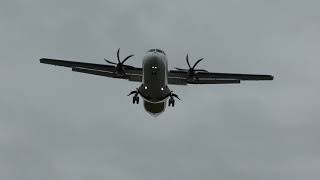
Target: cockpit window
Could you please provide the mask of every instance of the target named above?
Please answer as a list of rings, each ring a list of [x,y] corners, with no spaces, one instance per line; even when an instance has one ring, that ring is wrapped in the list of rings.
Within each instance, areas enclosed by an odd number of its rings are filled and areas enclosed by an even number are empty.
[[[161,53],[165,55],[165,52],[159,49],[151,49],[146,52],[157,52]]]
[[[156,49],[151,49],[146,52],[154,52],[155,50]]]
[[[157,52],[164,54],[164,52],[162,50],[156,49]]]

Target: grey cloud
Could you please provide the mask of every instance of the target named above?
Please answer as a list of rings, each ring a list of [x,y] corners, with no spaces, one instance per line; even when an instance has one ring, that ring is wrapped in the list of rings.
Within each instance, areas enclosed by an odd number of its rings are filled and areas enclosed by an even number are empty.
[[[319,32],[319,2],[310,0],[304,1],[250,1],[150,1],[144,0],[96,1],[39,1],[5,0],[0,2],[0,55],[0,179],[187,179],[319,179],[320,154],[319,137],[319,89],[318,77],[320,37]],[[200,66],[217,72],[268,73],[276,75],[275,82],[246,82],[239,85],[171,87],[184,100],[155,119],[145,113],[142,106],[133,106],[125,95],[139,84],[76,73],[66,69],[38,64],[38,58],[47,57],[102,63],[104,57],[114,58],[117,47],[122,47],[121,55],[136,54],[129,64],[140,66],[142,57],[147,49],[156,47],[164,49],[168,55],[170,66],[186,66],[184,59],[187,52],[193,60],[204,56],[206,60]]]

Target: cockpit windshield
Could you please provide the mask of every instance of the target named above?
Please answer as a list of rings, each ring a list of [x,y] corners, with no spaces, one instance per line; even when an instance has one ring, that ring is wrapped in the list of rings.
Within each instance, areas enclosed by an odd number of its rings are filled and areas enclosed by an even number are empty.
[[[165,52],[159,49],[151,49],[146,52],[157,52],[161,53],[165,55]]]

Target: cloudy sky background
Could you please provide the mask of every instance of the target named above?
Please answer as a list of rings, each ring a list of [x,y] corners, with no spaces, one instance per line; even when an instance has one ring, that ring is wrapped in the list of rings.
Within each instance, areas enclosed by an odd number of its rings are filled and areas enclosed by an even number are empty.
[[[59,0],[55,1],[41,0],[0,0],[0,176],[0,180],[53,180],[60,179],[77,180],[92,179],[147,180],[180,179],[189,180],[198,179],[277,180],[320,179],[319,111],[320,105],[319,65],[320,49],[320,3],[316,0],[289,0],[267,1],[259,0],[195,1],[105,0]],[[175,108],[169,108],[157,118],[152,117],[144,111],[142,105],[132,105],[126,94],[140,84],[72,72],[68,69],[40,64],[38,58],[47,57],[98,63],[104,63],[103,58],[116,58],[116,51],[120,46],[122,57],[132,53],[136,55],[128,64],[140,66],[145,51],[151,48],[161,48],[167,52],[171,69],[175,66],[186,67],[185,60],[186,53],[190,54],[191,59],[206,58],[198,67],[218,72],[252,73],[273,74],[276,80],[268,82],[245,82],[239,85],[170,86],[182,99]]]

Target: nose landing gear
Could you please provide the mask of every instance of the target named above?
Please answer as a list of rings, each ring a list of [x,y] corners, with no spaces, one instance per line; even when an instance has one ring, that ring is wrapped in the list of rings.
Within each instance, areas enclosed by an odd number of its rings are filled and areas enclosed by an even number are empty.
[[[139,95],[138,97],[139,93],[137,89],[136,91],[133,91],[128,94],[128,96],[133,95],[134,94],[132,102],[134,104],[139,104]]]

